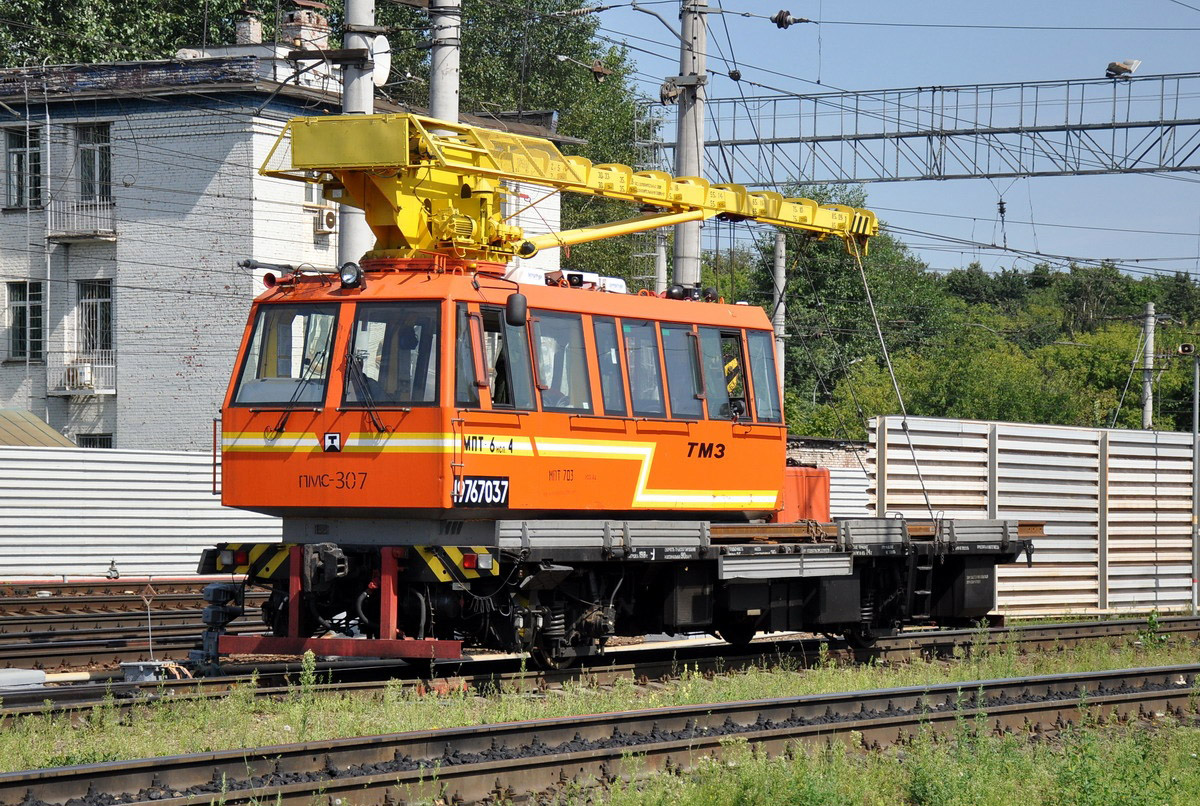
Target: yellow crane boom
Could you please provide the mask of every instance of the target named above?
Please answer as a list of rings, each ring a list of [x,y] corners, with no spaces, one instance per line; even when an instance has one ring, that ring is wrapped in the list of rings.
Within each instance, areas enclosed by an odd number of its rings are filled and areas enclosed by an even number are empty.
[[[529,256],[542,248],[573,244],[718,216],[807,231],[817,238],[838,236],[865,253],[868,238],[878,233],[878,221],[871,211],[842,205],[821,205],[807,198],[788,199],[772,191],[753,192],[737,184],[713,184],[700,177],[674,177],[661,171],[639,171],[622,164],[593,164],[584,157],[563,155],[550,140],[448,122],[413,114],[300,117],[289,121],[260,170],[261,174],[323,184],[326,197],[362,208],[378,242],[371,257],[407,257],[443,252],[460,258],[506,263],[514,256]],[[620,221],[529,238],[503,216],[501,200],[506,180],[640,204],[647,213]]]

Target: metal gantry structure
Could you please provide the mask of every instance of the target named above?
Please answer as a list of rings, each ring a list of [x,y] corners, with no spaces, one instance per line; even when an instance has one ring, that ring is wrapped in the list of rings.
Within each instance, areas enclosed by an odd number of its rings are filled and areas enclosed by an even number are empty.
[[[705,143],[713,165],[731,165],[737,176],[728,180],[750,185],[775,187],[788,182],[835,184],[938,179],[1050,176],[1200,170],[1200,72],[1132,77],[1005,83],[708,99],[710,130]]]

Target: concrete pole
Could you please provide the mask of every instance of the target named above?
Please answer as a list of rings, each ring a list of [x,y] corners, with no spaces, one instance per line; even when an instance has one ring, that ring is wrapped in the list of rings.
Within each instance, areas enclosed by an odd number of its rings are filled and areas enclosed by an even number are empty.
[[[363,254],[373,248],[376,239],[365,221],[365,213],[360,209],[346,205],[339,206],[338,265],[360,261]],[[369,59],[360,64],[344,64],[342,68],[343,80],[343,93],[342,100],[343,114],[373,114],[374,89],[372,66]],[[363,30],[372,28],[375,24],[374,0],[345,0],[345,29],[342,47],[349,49],[365,49],[369,51],[372,45],[372,36]]]
[[[786,248],[786,235],[782,232],[777,232],[775,236],[774,259],[773,306],[773,321],[777,370],[780,386],[784,385],[785,337],[785,302],[783,294],[785,288]]]
[[[456,123],[459,119],[460,49],[461,0],[431,0],[429,8],[432,40],[430,82],[430,115],[437,119]]]
[[[704,149],[704,103],[705,97],[707,32],[706,28],[707,0],[681,0],[682,41],[680,55],[679,83],[680,89],[677,118],[677,141],[675,153],[675,172],[677,176],[700,176],[702,172],[702,157]],[[687,287],[696,287],[700,281],[701,222],[687,222],[675,226],[674,282]]]
[[[660,230],[655,232],[655,292],[660,294],[666,291],[668,284],[667,259],[667,237],[665,232]]]
[[[1154,363],[1155,307],[1153,302],[1145,304],[1144,317],[1144,362],[1142,404],[1143,408],[1142,419],[1142,429],[1151,429],[1153,416],[1153,393],[1152,386]]]

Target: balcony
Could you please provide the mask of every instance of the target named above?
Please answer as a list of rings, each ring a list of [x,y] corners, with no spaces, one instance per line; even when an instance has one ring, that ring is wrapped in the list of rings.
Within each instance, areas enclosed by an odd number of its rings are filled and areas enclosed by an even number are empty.
[[[79,242],[97,240],[114,241],[116,237],[114,207],[111,199],[82,200],[78,199],[54,199],[49,201],[49,226],[47,239],[56,242]]]
[[[82,352],[52,353],[47,354],[47,368],[48,394],[52,396],[96,396],[116,394],[116,351],[111,349]]]

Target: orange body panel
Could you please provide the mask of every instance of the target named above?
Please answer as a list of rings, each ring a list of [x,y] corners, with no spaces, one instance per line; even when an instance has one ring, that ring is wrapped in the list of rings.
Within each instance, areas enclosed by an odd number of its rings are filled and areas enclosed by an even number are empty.
[[[364,288],[346,289],[331,280],[303,277],[293,286],[273,288],[256,300],[239,357],[239,367],[248,349],[256,311],[272,304],[340,303],[327,387],[320,405],[233,405],[238,379],[236,372],[222,411],[222,492],[224,504],[273,514],[469,518],[540,514],[558,517],[595,517],[600,513],[738,520],[769,515],[777,509],[783,480],[786,429],[783,424],[727,419],[675,419],[604,415],[590,315],[768,331],[770,324],[761,308],[554,287],[521,286],[533,318],[543,311],[582,312],[588,357],[592,402],[588,413],[493,409],[485,387],[479,408],[455,407],[455,310],[458,303],[504,306],[514,284],[487,275],[390,271],[368,273]],[[439,405],[375,408],[381,433],[367,410],[343,403],[343,380],[356,303],[380,300],[428,300],[441,305]],[[506,479],[505,506],[487,505],[498,490],[482,490],[470,506],[454,506],[455,480],[461,478]],[[340,451],[323,449],[334,434]]]
[[[786,467],[782,497],[782,508],[777,517],[778,522],[785,523],[810,520],[822,523],[831,522],[830,503],[830,474],[828,469],[811,467]]]

